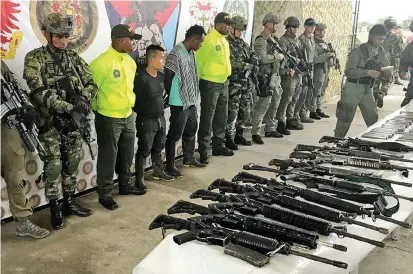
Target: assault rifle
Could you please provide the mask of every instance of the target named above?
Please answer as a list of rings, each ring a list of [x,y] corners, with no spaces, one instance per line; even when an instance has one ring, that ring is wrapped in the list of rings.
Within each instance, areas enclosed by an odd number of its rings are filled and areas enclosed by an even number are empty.
[[[282,243],[276,240],[261,236],[252,233],[225,228],[216,226],[216,224],[208,225],[197,219],[186,220],[162,214],[155,218],[149,227],[149,231],[158,228],[181,230],[190,230],[187,232],[173,237],[174,241],[179,245],[189,241],[195,240],[209,244],[221,246],[225,247],[224,253],[243,260],[249,263],[259,267],[268,263],[270,257],[278,253],[285,255],[294,255],[306,258],[341,268],[347,269],[348,265],[346,263],[329,259],[298,251],[292,247],[287,243]]]
[[[348,251],[346,246],[331,244],[327,242],[320,241],[317,233],[308,231],[289,225],[275,221],[270,222],[260,219],[240,215],[232,212],[228,213],[222,212],[221,205],[225,206],[228,204],[220,204],[212,205],[208,208],[194,203],[182,200],[180,200],[167,210],[168,215],[181,213],[194,214],[199,214],[205,216],[202,218],[198,218],[203,222],[210,222],[217,223],[221,226],[232,229],[244,231],[271,238],[279,241],[286,242],[292,245],[297,244],[307,247],[310,249],[316,249],[319,244],[334,248],[335,249],[341,251]]]
[[[397,185],[408,187],[412,187],[412,183],[401,182],[393,180],[382,178],[381,174],[376,175],[376,172],[367,172],[355,170],[349,170],[332,167],[329,167],[318,165],[324,163],[329,163],[329,162],[320,160],[314,161],[309,160],[307,161],[302,160],[298,161],[291,159],[273,159],[267,164],[273,166],[277,166],[281,170],[287,170],[290,168],[299,169],[316,174],[320,176],[326,176],[324,175],[333,176],[349,180],[355,182],[374,184],[387,189],[391,192],[391,187],[387,187],[392,184]]]
[[[343,189],[359,193],[366,192],[364,191],[375,193],[386,196],[390,196],[398,199],[402,199],[410,201],[413,201],[413,198],[400,195],[390,192],[386,190],[365,186],[362,184],[344,179],[337,178],[333,177],[325,177],[312,174],[301,170],[297,170],[293,169],[288,171],[282,171],[278,169],[274,169],[256,165],[252,163],[250,163],[243,166],[243,170],[255,170],[273,172],[277,174],[281,174],[280,179],[285,180],[293,180],[305,183],[309,188],[309,184],[313,184],[315,189],[320,184],[324,185],[328,185],[336,188]]]
[[[289,158],[303,159],[308,160],[320,160],[325,162],[329,162],[333,165],[358,167],[374,169],[383,170],[396,170],[401,172],[404,177],[409,177],[409,169],[413,169],[413,167],[408,167],[404,165],[393,164],[388,161],[381,161],[380,159],[368,158],[370,157],[353,156],[342,158],[338,158],[334,155],[332,155],[328,152],[318,151],[307,152],[301,151],[293,151],[289,156]]]
[[[252,70],[247,70],[245,74],[245,78],[247,79],[250,77],[256,89],[258,95],[259,94],[260,94],[259,84],[258,73],[259,60],[256,58],[251,54],[251,56],[249,56],[250,60],[250,63],[254,66]]]
[[[45,150],[38,138],[38,130],[35,124],[32,125],[31,129],[27,129],[27,128],[23,122],[23,118],[26,114],[27,108],[32,106],[26,97],[26,93],[20,86],[14,78],[15,77],[10,77],[9,81],[1,80],[2,91],[6,93],[7,91],[8,96],[4,95],[13,105],[17,115],[9,115],[7,118],[7,125],[12,128],[16,128],[22,140],[29,152],[33,155],[37,155],[38,153],[37,147],[42,151],[40,152],[45,152]]]
[[[250,199],[246,196],[238,195],[238,199],[243,201],[232,203],[233,202],[210,204],[208,207],[216,211],[216,208],[224,208],[228,210],[232,209],[237,211],[244,215],[251,216],[262,214],[264,217],[297,227],[308,231],[312,231],[322,235],[328,236],[332,233],[336,234],[340,237],[346,237],[374,245],[380,247],[385,247],[384,243],[353,234],[347,232],[346,228],[342,226],[334,227],[328,222],[324,220],[282,207],[278,205],[269,205],[254,199]],[[211,191],[204,197],[201,192],[206,192],[206,190],[198,190],[196,195],[194,192],[190,197],[191,199],[200,198],[207,200],[216,200],[208,198],[214,195],[217,197],[221,196],[217,199],[223,200],[227,195],[216,193]]]
[[[327,136],[323,136],[319,141],[319,143],[335,143],[338,147],[345,148],[355,147],[360,150],[372,152],[371,148],[374,148],[384,150],[399,152],[409,152],[413,151],[413,146],[406,145],[399,142],[378,142],[368,141],[357,138],[343,138]]]
[[[396,224],[407,228],[411,228],[410,223],[401,222],[389,217],[399,210],[398,203],[396,207],[389,209],[386,208],[387,204],[386,200],[379,196],[373,196],[367,202],[374,206],[374,210],[371,211],[363,207],[341,199],[315,191],[285,184],[283,185],[265,182],[266,181],[261,180],[262,177],[244,172],[240,172],[232,180],[237,182],[250,183],[255,181],[256,185],[252,187],[231,183],[222,179],[216,180],[209,186],[210,190],[218,188],[222,192],[241,193],[258,191],[266,194],[281,195],[285,195],[291,197],[299,197],[311,202],[312,202],[351,214],[356,214],[363,217],[368,216],[374,221],[378,219]],[[358,225],[384,233],[386,234],[387,229],[369,225],[360,222]],[[321,211],[316,217],[322,218],[323,214]],[[247,180],[252,177],[258,177],[257,180]],[[350,198],[358,195],[356,194],[349,193]],[[338,217],[333,217],[337,220],[341,218]],[[333,215],[337,215],[337,213],[330,213]],[[354,215],[344,215],[348,216],[354,217]],[[319,185],[315,188],[320,189]],[[358,201],[364,203],[367,201]],[[312,206],[310,203],[310,209]],[[311,211],[311,209],[306,210]]]
[[[288,67],[295,70],[297,74],[301,74],[302,72],[301,68],[299,67],[300,65],[300,60],[296,57],[292,56],[289,52],[283,49],[282,48],[279,43],[280,42],[276,41],[273,37],[268,38],[271,40],[272,44],[272,48],[275,52],[283,54],[287,64],[289,64],[289,66]]]
[[[335,68],[335,70],[338,70],[341,76],[341,74],[342,74],[340,61],[339,60],[337,57],[338,56],[335,56],[333,59],[333,64]],[[336,55],[336,53],[336,52],[331,43],[327,43],[328,51],[334,53]]]

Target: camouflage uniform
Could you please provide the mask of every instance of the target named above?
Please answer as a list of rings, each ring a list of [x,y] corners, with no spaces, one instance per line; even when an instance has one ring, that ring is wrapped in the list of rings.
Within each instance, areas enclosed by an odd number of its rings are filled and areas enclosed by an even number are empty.
[[[50,44],[33,50],[28,53],[25,58],[23,77],[26,81],[31,91],[30,96],[31,101],[38,110],[41,117],[40,133],[39,138],[46,151],[39,155],[44,164],[42,177],[45,183],[45,195],[51,204],[52,216],[56,213],[55,220],[52,220],[52,225],[59,229],[63,224],[53,225],[53,221],[59,223],[61,219],[60,208],[54,207],[59,196],[58,184],[60,175],[62,176],[62,186],[65,200],[68,206],[74,205],[79,207],[79,211],[68,210],[64,215],[72,213],[81,216],[87,216],[91,214],[90,210],[83,209],[72,200],[76,184],[76,174],[80,160],[83,140],[77,128],[72,126],[73,122],[72,117],[82,117],[84,123],[89,110],[90,102],[97,92],[97,87],[93,81],[90,69],[86,62],[74,51],[66,49],[62,50],[56,48]],[[47,35],[64,35],[68,36],[71,32],[71,20],[55,13],[46,17],[43,23],[43,28]],[[65,212],[65,202],[62,208]]]
[[[280,69],[281,79],[281,84],[283,92],[279,107],[276,116],[278,123],[277,131],[282,134],[289,135],[290,133],[286,127],[286,119],[289,127],[294,126],[295,129],[302,129],[302,125],[298,123],[299,122],[293,119],[296,117],[295,107],[300,95],[300,85],[303,77],[296,72],[293,77],[288,74],[286,69]],[[294,57],[298,58],[301,54],[302,46],[300,41],[297,37],[287,30],[283,36],[281,37],[279,41],[282,48],[287,51]],[[286,28],[293,26],[299,26],[300,24],[297,18],[293,17],[289,17],[285,22]]]
[[[254,59],[258,60],[257,56],[250,46],[241,38],[237,38],[228,34],[227,38],[230,50],[230,58],[232,70],[232,74],[228,77],[229,83],[228,120],[227,118],[226,135],[227,143],[233,142],[235,137],[235,143],[246,145],[250,145],[247,140],[243,137],[243,130],[250,116],[252,101],[252,91],[253,87],[249,77],[247,78],[247,72],[250,73],[253,67],[250,61]],[[239,16],[231,18],[234,22],[233,29],[245,30],[246,26],[246,20]],[[236,149],[234,145],[231,146],[234,148],[228,147],[231,149]]]

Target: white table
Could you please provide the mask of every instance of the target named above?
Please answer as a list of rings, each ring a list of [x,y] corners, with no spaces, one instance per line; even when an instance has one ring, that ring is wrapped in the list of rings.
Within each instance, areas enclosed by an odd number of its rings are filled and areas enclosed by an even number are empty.
[[[358,265],[375,247],[371,245],[348,238],[338,238],[334,233],[328,237],[320,235],[320,240],[347,246],[348,252],[342,252],[320,245],[316,250],[308,251],[312,254],[348,263],[348,270],[341,269],[307,259],[291,255],[287,256],[276,254],[271,260],[269,264],[261,268],[255,267],[243,261],[224,254],[222,247],[211,246],[195,241],[186,243],[180,246],[174,243],[172,236],[183,232],[174,232],[167,237],[133,269],[133,274],[157,274],[166,273],[171,274],[175,273],[184,274],[262,274],[266,273],[281,274],[315,273],[319,274],[326,273],[331,274],[358,273]],[[348,225],[348,232],[381,241],[388,236],[398,239],[399,228],[397,225],[379,220],[374,222],[369,218],[363,219],[357,216],[357,220],[387,228],[394,233],[386,235],[361,227],[353,225]],[[400,199],[400,210],[391,217],[400,221],[411,220],[413,209],[413,203]],[[413,171],[407,179],[391,171],[383,171],[384,177],[391,179],[399,179],[413,183]],[[392,185],[397,194],[413,197],[413,188],[407,188],[402,186]],[[393,116],[397,115],[399,111],[397,111],[366,130],[367,131],[382,124]],[[413,159],[412,152],[404,156]],[[408,108],[413,109],[413,104]]]

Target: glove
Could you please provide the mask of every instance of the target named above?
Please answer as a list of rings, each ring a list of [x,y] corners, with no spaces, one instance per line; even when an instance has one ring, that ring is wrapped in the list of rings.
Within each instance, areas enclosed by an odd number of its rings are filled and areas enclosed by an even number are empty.
[[[403,107],[408,104],[409,104],[409,102],[413,99],[409,98],[406,97],[402,102],[401,105],[401,107]]]
[[[90,105],[86,97],[82,95],[80,95],[75,97],[75,104],[74,109],[79,112],[85,115],[86,117],[90,112]]]
[[[28,106],[23,110],[24,116],[22,117],[22,121],[28,129],[31,129],[38,119],[38,115],[34,107],[32,106]]]

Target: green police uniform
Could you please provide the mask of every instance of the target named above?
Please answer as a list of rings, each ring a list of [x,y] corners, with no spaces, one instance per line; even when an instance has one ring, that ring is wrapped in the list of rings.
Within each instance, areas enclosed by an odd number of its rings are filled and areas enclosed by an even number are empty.
[[[80,160],[83,140],[77,127],[73,125],[74,117],[81,117],[81,122],[85,123],[85,117],[90,111],[90,102],[97,92],[97,88],[94,82],[88,65],[78,54],[71,50],[55,48],[49,41],[49,44],[33,50],[28,53],[25,58],[23,77],[31,90],[30,97],[32,103],[39,111],[41,118],[40,133],[39,138],[46,151],[39,155],[44,164],[43,179],[45,183],[45,195],[51,204],[52,218],[52,225],[57,229],[63,227],[64,223],[57,201],[59,194],[58,184],[61,175],[64,196],[63,215],[75,214],[79,216],[87,216],[91,214],[90,210],[80,207],[73,199],[76,183],[76,174]],[[60,14],[54,13],[47,16],[43,23],[43,29],[49,37],[50,42],[52,35],[70,36],[73,23],[70,17],[66,18]]]
[[[374,47],[369,42],[359,46],[352,51],[346,66],[345,74],[347,78],[341,94],[341,98],[338,102],[336,112],[337,120],[334,137],[345,137],[349,129],[358,106],[360,108],[363,118],[367,126],[370,126],[377,122],[378,118],[378,114],[372,91],[371,84],[372,79],[367,76],[368,69],[364,68],[368,60],[376,58],[380,61],[383,66],[387,66],[389,62],[382,47]]]

